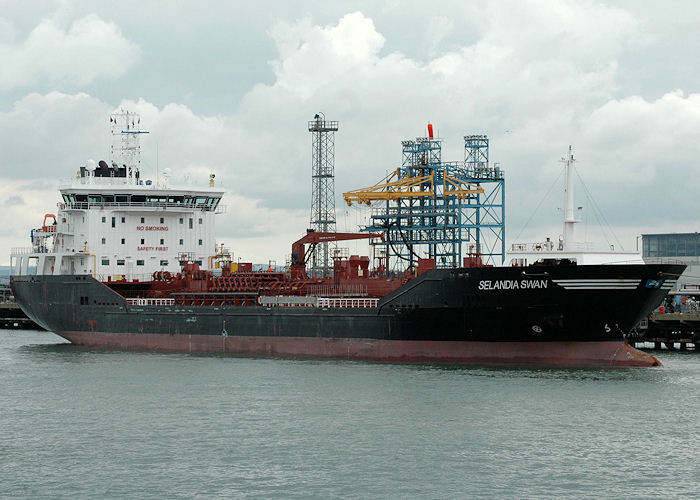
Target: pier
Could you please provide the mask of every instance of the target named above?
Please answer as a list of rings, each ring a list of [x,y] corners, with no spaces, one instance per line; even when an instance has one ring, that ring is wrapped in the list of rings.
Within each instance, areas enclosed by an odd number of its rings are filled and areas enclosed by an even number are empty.
[[[12,302],[6,302],[4,303],[0,303],[0,328],[7,329],[31,329],[44,330],[42,328],[26,316],[25,314],[17,304]]]
[[[664,349],[686,351],[697,351],[697,342],[700,337],[700,311],[682,312],[669,313],[654,312],[643,322],[639,329],[639,336],[630,339],[630,344],[637,348],[659,350]],[[648,346],[653,343],[653,347]]]

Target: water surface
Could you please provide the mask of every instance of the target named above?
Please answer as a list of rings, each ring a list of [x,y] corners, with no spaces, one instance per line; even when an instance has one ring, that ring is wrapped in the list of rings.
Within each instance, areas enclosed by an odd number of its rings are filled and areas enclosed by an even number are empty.
[[[662,352],[663,369],[543,369],[390,365],[363,362],[260,359],[90,350],[62,343],[61,338],[46,332],[0,330],[0,496],[6,498],[69,497],[184,498],[240,497],[247,498],[491,498],[495,497],[642,498],[690,497],[699,494],[697,416],[700,412],[700,354]]]

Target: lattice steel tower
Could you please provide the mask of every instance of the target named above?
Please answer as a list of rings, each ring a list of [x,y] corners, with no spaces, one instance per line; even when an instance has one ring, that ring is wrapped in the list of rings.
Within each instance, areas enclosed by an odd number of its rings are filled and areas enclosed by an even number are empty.
[[[497,163],[492,166],[489,162],[489,138],[485,135],[464,135],[465,159],[464,164],[469,182],[481,187],[484,191],[469,202],[470,211],[466,212],[465,227],[475,231],[476,249],[488,264],[502,265],[505,260],[505,182],[504,173]]]
[[[502,264],[505,255],[504,246],[505,227],[504,218],[504,200],[505,182],[502,168],[489,165],[488,152],[489,141],[486,135],[465,136],[465,160],[461,162],[444,162],[441,157],[441,139],[433,137],[432,125],[428,124],[428,136],[402,141],[402,165],[375,185],[343,193],[345,202],[372,205],[370,223],[361,230],[384,233],[384,240],[373,243],[384,257],[387,269],[400,271],[415,269],[422,259],[433,260],[436,267],[445,268],[471,265],[469,260],[479,256],[488,264]]]
[[[336,222],[334,186],[334,137],[338,127],[338,121],[327,121],[323,113],[319,113],[314,116],[314,120],[308,122],[308,129],[312,134],[312,185],[311,228],[318,232],[336,232]],[[328,242],[317,244],[311,256],[310,275],[316,277],[328,276],[332,274],[333,264]]]

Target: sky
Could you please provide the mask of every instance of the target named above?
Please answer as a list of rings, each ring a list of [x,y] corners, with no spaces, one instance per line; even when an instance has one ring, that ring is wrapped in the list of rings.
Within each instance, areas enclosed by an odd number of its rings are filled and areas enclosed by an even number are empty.
[[[144,130],[142,170],[149,177],[168,166],[175,184],[186,175],[206,183],[211,172],[225,192],[226,213],[217,217],[217,239],[244,261],[282,263],[310,223],[311,139],[306,123],[319,111],[340,123],[335,140],[335,187],[338,231],[355,231],[368,215],[367,208],[347,207],[340,196],[345,191],[372,185],[401,163],[401,140],[426,135],[426,123],[433,123],[443,140],[443,160],[464,160],[463,135],[488,134],[491,160],[506,171],[506,243],[559,237],[563,182],[561,159],[571,144],[583,186],[576,186],[576,204],[584,206],[580,236],[633,251],[640,233],[697,232],[700,203],[700,75],[700,3],[693,1],[445,1],[259,2],[171,1],[0,1],[0,264],[8,264],[11,248],[29,246],[29,230],[40,225],[45,213],[55,212],[60,180],[69,178],[88,160],[109,159],[109,114],[122,108],[139,113]]]

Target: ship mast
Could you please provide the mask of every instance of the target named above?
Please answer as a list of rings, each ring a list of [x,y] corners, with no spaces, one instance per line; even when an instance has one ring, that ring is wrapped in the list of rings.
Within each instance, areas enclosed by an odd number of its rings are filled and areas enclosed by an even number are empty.
[[[126,177],[129,183],[138,184],[139,174],[139,169],[141,162],[141,153],[140,136],[149,132],[140,130],[140,115],[123,109],[118,112],[111,113],[110,118],[112,139],[111,152],[111,162],[119,165],[123,165],[127,170]]]
[[[575,161],[572,152],[572,148],[570,144],[567,156],[559,161],[566,164],[565,169],[565,195],[563,215],[563,232],[562,241],[560,245],[560,249],[566,251],[570,251],[574,250],[573,246],[575,241],[574,233],[575,229],[575,223],[580,222],[575,217],[574,203],[573,182],[572,168]]]

